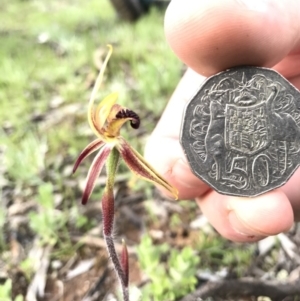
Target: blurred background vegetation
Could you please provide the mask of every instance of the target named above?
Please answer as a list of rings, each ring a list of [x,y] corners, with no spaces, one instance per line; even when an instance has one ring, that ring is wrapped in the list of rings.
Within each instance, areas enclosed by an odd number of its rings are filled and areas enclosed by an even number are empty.
[[[99,96],[99,100],[111,92],[119,91],[119,103],[137,112],[141,118],[141,128],[136,132],[127,127],[122,134],[141,152],[148,136],[154,128],[170,96],[185,69],[166,44],[163,31],[163,11],[154,9],[135,23],[121,22],[108,0],[54,0],[50,1],[34,0],[0,0],[0,185],[1,189],[0,232],[0,300],[22,300],[26,295],[29,300],[83,300],[97,291],[95,285],[106,281],[103,294],[92,300],[104,300],[116,292],[112,275],[104,277],[107,265],[106,252],[101,240],[101,213],[99,201],[104,182],[105,174],[101,178],[87,208],[79,203],[90,160],[86,160],[74,177],[71,172],[73,164],[79,153],[94,137],[86,121],[87,102],[95,79],[107,50],[106,44],[112,44],[114,49]],[[199,281],[196,275],[200,268],[209,271],[221,271],[225,268],[227,272],[236,275],[245,275],[255,250],[254,246],[232,244],[219,237],[207,223],[194,203],[185,201],[174,203],[162,199],[152,186],[136,179],[125,167],[121,166],[116,189],[117,243],[124,236],[130,247],[131,265],[130,281],[144,300],[175,300],[193,290]],[[83,267],[80,273],[74,273],[79,266]],[[202,219],[199,225],[195,222],[198,218]]]

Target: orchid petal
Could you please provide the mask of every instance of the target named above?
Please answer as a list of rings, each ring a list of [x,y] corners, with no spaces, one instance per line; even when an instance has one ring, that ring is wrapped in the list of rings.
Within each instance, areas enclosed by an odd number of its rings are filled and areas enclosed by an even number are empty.
[[[107,146],[104,146],[95,157],[90,167],[87,177],[85,190],[84,190],[82,198],[82,204],[86,204],[94,188],[97,179],[103,167],[108,156],[111,151],[111,148]]]
[[[103,146],[104,142],[99,139],[96,139],[84,148],[84,149],[80,154],[75,163],[73,168],[73,172],[74,174],[78,167],[85,158]]]
[[[131,126],[135,129],[139,128],[140,123],[140,119],[138,115],[133,111],[121,106],[117,104],[115,104],[112,108],[110,113],[107,119],[107,126],[105,130],[106,134],[110,136],[111,137],[115,137],[119,136],[121,127],[122,127],[125,122],[130,121]]]
[[[94,110],[93,107],[96,96],[102,82],[104,73],[105,70],[110,57],[112,53],[113,49],[111,45],[107,45],[109,49],[109,51],[106,57],[100,70],[91,94],[88,107],[88,121],[90,125],[90,126],[98,137],[101,137],[101,127],[98,126],[96,122],[94,114]]]
[[[127,165],[133,172],[147,180],[151,182],[157,183],[173,194],[176,199],[178,198],[178,193],[176,189],[171,185],[151,167],[140,154],[136,151],[120,136],[119,141],[120,142],[117,146],[120,153]]]
[[[118,93],[116,92],[110,94],[103,99],[98,106],[95,115],[95,120],[97,124],[102,129],[112,109],[116,102],[118,97]]]

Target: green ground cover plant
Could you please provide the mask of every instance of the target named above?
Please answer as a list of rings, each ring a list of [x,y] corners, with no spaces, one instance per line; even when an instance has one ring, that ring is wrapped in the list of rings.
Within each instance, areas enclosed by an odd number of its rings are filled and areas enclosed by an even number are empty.
[[[187,246],[182,249],[172,249],[168,244],[154,245],[151,237],[145,235],[142,239],[140,244],[138,247],[138,255],[142,270],[145,271],[151,282],[146,285],[143,290],[143,300],[151,300],[158,301],[163,299],[172,301],[184,296],[188,293],[193,291],[197,283],[196,272],[199,266],[200,259],[192,248]],[[161,260],[164,255],[167,255],[167,261],[160,265]]]
[[[11,301],[12,299],[12,281],[9,279],[8,279],[1,285],[0,286],[0,300],[5,301]],[[23,301],[23,297],[20,295],[19,295],[12,301]]]

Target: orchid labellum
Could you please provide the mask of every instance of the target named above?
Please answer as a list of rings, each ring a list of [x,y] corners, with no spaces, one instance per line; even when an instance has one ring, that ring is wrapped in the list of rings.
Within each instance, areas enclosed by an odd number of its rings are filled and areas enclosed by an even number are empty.
[[[103,231],[109,254],[112,260],[122,286],[124,300],[129,300],[128,293],[128,255],[125,243],[124,245],[120,261],[116,253],[112,235],[114,222],[114,202],[113,187],[116,173],[120,157],[124,160],[128,167],[135,173],[145,179],[160,185],[177,197],[177,191],[145,161],[143,157],[126,142],[124,138],[120,135],[120,131],[125,122],[129,121],[132,128],[137,129],[140,124],[139,116],[131,110],[116,104],[118,93],[113,93],[104,98],[96,108],[94,106],[96,95],[103,79],[103,75],[109,59],[113,51],[112,46],[108,45],[109,50],[98,76],[89,101],[88,110],[88,121],[97,138],[86,147],[81,153],[75,163],[73,170],[74,173],[81,162],[88,156],[97,150],[98,152],[91,165],[88,173],[85,187],[82,198],[82,204],[86,204],[94,188],[97,179],[104,165],[106,164],[107,172],[107,179],[105,188],[102,199],[103,227]]]

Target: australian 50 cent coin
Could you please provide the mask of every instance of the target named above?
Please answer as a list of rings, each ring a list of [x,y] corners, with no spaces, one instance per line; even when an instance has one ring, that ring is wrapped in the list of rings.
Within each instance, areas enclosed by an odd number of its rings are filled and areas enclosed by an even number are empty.
[[[300,92],[280,74],[270,69],[249,66],[230,69],[212,76],[205,81],[199,90],[186,106],[181,133],[181,143],[193,173],[217,191],[223,194],[238,196],[256,196],[285,184],[300,164]]]

